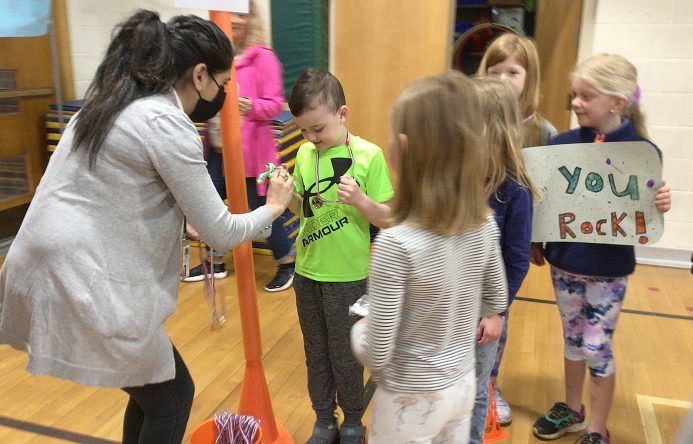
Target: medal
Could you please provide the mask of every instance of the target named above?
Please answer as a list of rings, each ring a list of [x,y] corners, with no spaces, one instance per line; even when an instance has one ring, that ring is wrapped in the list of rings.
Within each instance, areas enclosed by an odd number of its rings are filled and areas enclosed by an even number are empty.
[[[319,196],[314,196],[311,200],[312,206],[315,208],[321,208],[323,205],[323,199]]]
[[[325,202],[329,202],[334,203],[341,204],[342,202],[338,200],[333,200],[327,199],[322,197],[320,193],[319,160],[319,150],[316,149],[315,172],[315,190],[316,194],[311,200],[311,205],[315,208],[321,208]],[[348,131],[346,135],[345,145],[347,148],[351,162],[351,166],[346,170],[352,169],[352,173],[353,175],[354,162],[355,164],[352,150],[350,144],[350,139]]]

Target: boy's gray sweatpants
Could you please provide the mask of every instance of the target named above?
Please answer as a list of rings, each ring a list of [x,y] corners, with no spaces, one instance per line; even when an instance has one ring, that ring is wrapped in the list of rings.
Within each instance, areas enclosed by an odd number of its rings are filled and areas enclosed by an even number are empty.
[[[344,423],[348,425],[359,425],[364,412],[363,399],[364,386],[363,377],[363,368],[354,357],[350,345],[350,331],[352,326],[359,318],[348,314],[349,307],[367,292],[367,279],[350,282],[320,282],[296,274],[293,284],[295,290],[298,316],[303,336],[308,378],[308,391],[319,423],[327,425],[333,423],[337,401],[344,414]]]

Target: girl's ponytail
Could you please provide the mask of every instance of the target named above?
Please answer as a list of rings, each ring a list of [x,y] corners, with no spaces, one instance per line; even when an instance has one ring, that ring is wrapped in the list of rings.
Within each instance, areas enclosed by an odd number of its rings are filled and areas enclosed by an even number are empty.
[[[647,129],[646,130],[645,118],[639,103],[631,103],[626,109],[623,116],[630,120],[637,134],[648,140],[650,139]]]
[[[133,101],[151,95],[163,92],[172,87],[176,79],[173,56],[170,43],[170,32],[157,13],[152,11],[141,10],[117,27],[104,59],[98,68],[95,76],[86,93],[85,105],[76,117],[74,150],[87,149],[91,168],[95,165],[97,155],[118,114]]]

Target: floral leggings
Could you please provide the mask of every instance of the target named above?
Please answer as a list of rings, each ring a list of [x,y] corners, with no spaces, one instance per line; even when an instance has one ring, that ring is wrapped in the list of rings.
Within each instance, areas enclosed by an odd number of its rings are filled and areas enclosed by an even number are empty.
[[[574,361],[586,361],[592,376],[605,377],[613,374],[615,369],[613,360],[612,339],[615,328],[622,306],[626,289],[627,277],[611,278],[577,276],[552,267],[551,272],[554,289],[563,327],[565,358]]]

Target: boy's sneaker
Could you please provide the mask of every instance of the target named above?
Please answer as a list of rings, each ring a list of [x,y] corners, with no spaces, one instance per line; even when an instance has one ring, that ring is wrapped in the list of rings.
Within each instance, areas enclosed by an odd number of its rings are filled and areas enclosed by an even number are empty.
[[[280,264],[276,273],[274,277],[264,288],[265,291],[270,292],[276,292],[281,291],[287,289],[292,286],[294,277],[294,271],[295,263],[289,263],[285,264]]]
[[[584,430],[586,426],[584,406],[581,406],[580,412],[576,412],[563,402],[559,402],[554,405],[547,414],[536,421],[533,427],[534,434],[538,437],[547,440],[551,440],[559,438],[568,432],[575,432]]]
[[[340,429],[340,444],[364,444],[366,435],[366,428],[362,426],[351,426],[343,425]]]
[[[607,435],[605,436],[595,432],[589,432],[584,434],[577,440],[575,444],[610,444],[610,435],[607,429]]]
[[[494,399],[496,404],[497,418],[500,425],[505,426],[509,425],[512,421],[511,409],[509,405],[503,396],[500,390],[494,387]]]
[[[182,279],[185,282],[196,282],[205,279],[204,271],[202,263],[198,266],[191,268],[188,275]],[[221,279],[226,278],[228,274],[225,263],[221,263],[219,264],[214,264],[213,267],[214,279]],[[207,261],[207,267],[209,267],[209,263]]]
[[[312,433],[308,440],[305,444],[333,444],[338,443],[340,438],[338,429],[336,424],[332,424],[328,426],[316,422],[313,428]]]

